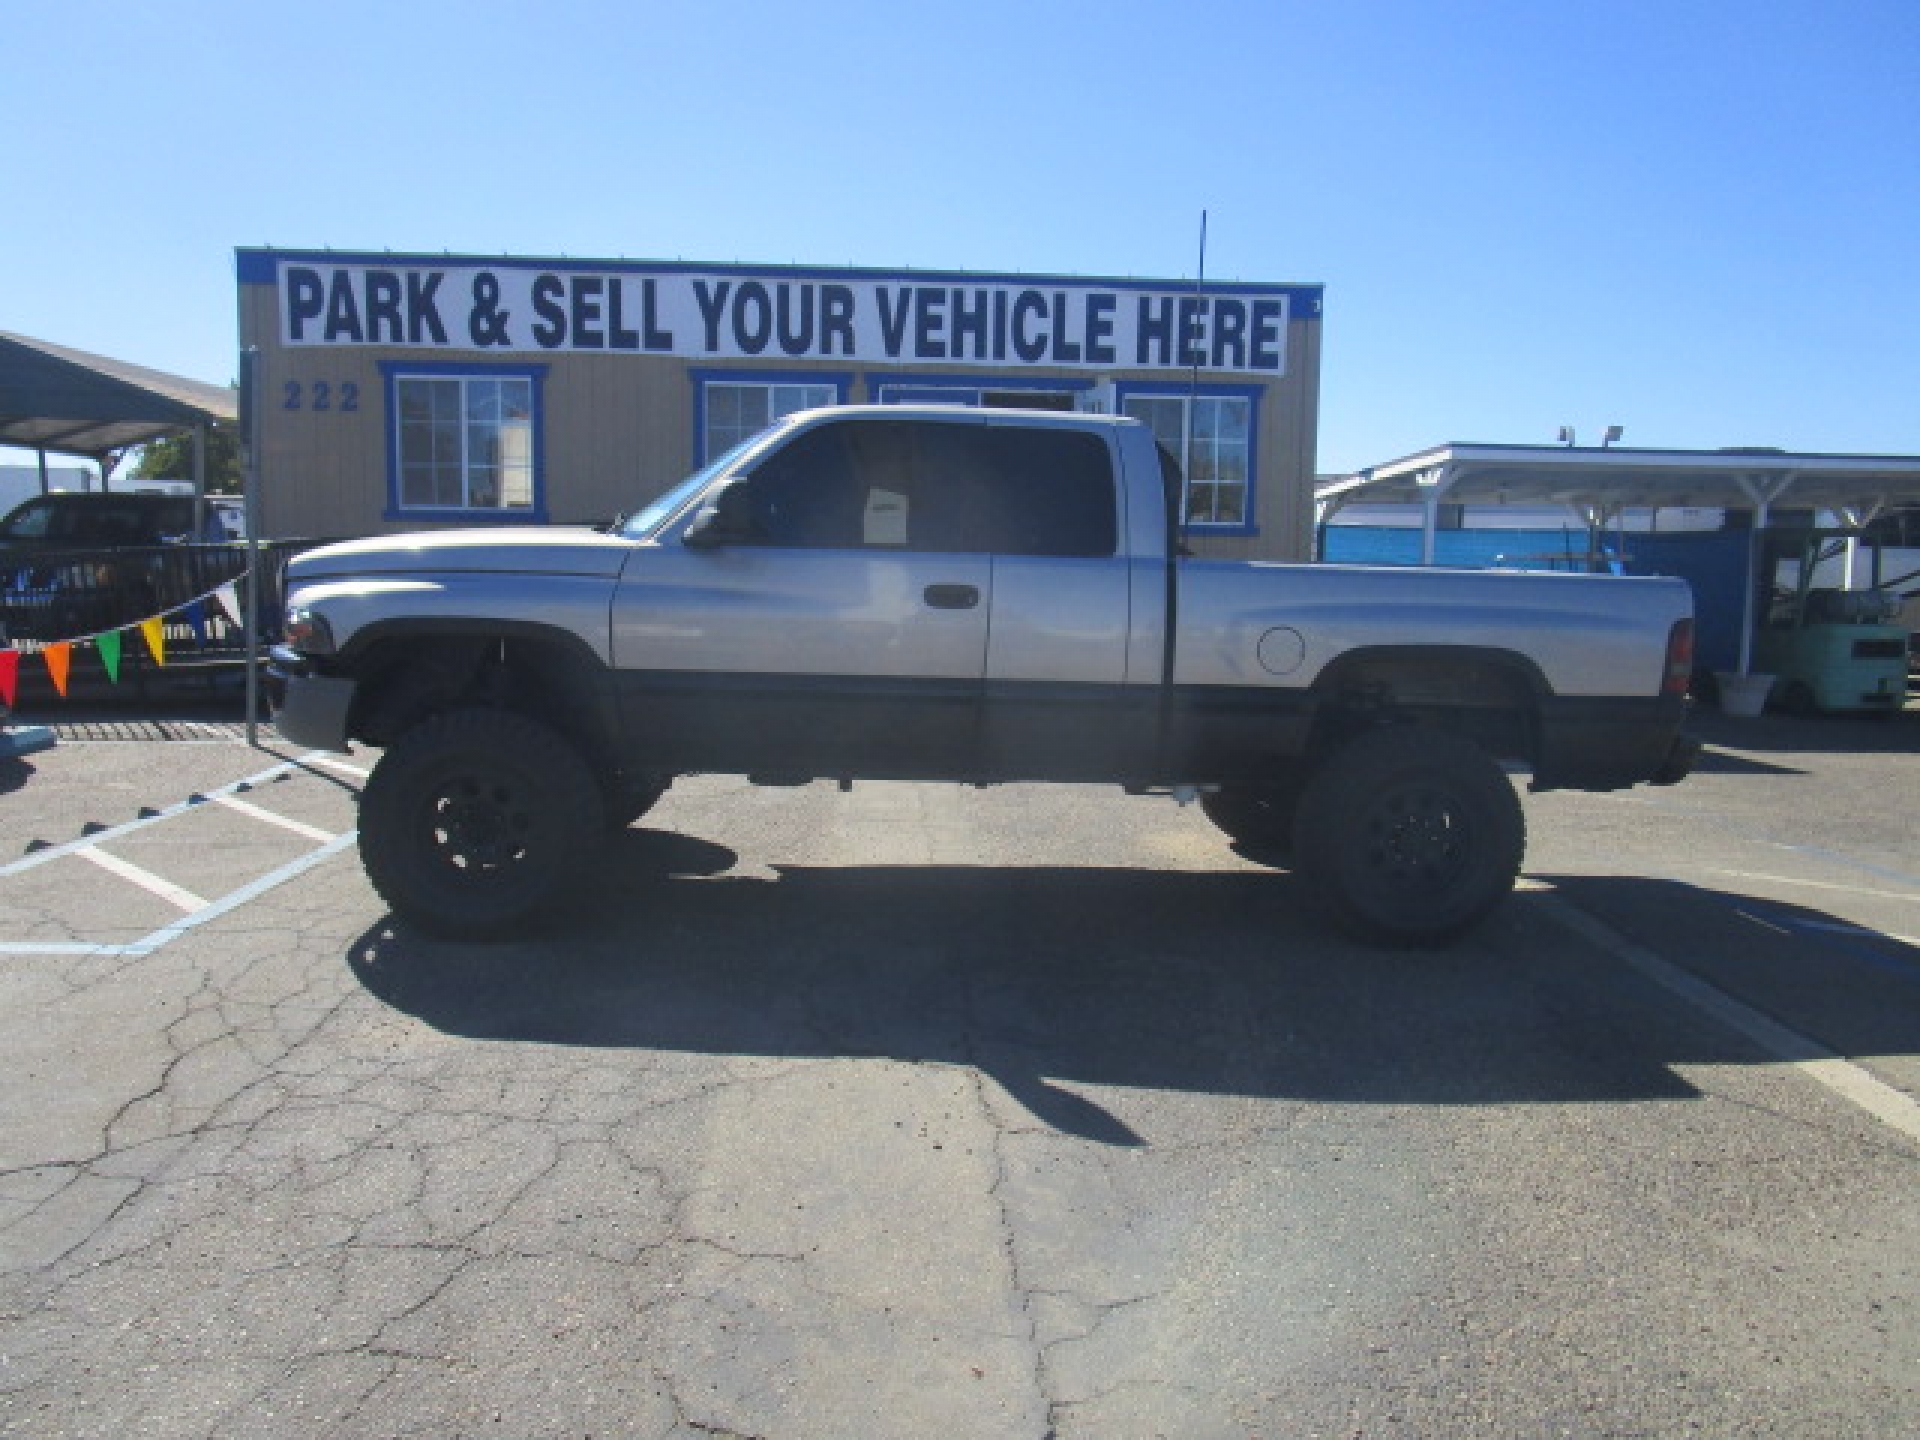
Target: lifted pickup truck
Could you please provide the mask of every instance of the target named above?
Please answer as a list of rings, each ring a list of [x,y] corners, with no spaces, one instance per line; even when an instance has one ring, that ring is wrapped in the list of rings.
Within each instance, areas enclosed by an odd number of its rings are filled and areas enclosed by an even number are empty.
[[[716,771],[771,784],[863,779],[1101,782],[1193,800],[1245,851],[1291,863],[1336,922],[1387,944],[1440,944],[1474,924],[1512,889],[1524,852],[1523,812],[1501,761],[1531,769],[1534,788],[1606,789],[1682,778],[1696,748],[1680,734],[1693,645],[1690,595],[1683,581],[1221,562],[1184,556],[1177,535],[1178,471],[1139,422],[1103,416],[885,406],[836,408],[792,415],[710,464],[611,532],[564,528],[437,532],[331,544],[291,562],[285,644],[274,655],[281,734],[311,748],[385,747],[361,797],[360,852],[373,884],[398,916],[436,934],[484,938],[551,911],[584,869],[602,826],[636,820],[678,775]]]

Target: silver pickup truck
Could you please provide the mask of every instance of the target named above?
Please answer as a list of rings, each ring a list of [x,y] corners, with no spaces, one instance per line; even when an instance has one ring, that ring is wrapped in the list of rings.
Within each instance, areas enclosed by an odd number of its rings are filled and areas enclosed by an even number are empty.
[[[397,915],[433,933],[477,938],[520,927],[553,908],[583,871],[602,826],[631,824],[679,775],[728,772],[769,784],[865,779],[1100,782],[1197,801],[1243,852],[1301,870],[1307,892],[1347,929],[1389,944],[1438,944],[1466,930],[1510,892],[1522,860],[1525,820],[1502,761],[1531,771],[1533,787],[1601,789],[1680,780],[1696,750],[1681,732],[1691,661],[1690,595],[1683,581],[1222,562],[1183,555],[1175,523],[1179,474],[1142,424],[1104,416],[892,406],[835,408],[793,415],[719,458],[609,533],[567,527],[449,531],[331,544],[292,561],[284,644],[274,651],[279,730],[289,742],[314,748],[385,747],[361,797],[360,848],[371,881]]]

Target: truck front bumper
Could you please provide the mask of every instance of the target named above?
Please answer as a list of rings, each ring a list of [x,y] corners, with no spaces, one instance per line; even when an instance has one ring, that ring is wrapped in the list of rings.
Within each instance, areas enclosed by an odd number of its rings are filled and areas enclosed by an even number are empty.
[[[306,748],[339,752],[348,752],[347,721],[356,683],[351,680],[313,674],[305,657],[276,646],[267,673],[267,692],[278,732],[288,743]]]

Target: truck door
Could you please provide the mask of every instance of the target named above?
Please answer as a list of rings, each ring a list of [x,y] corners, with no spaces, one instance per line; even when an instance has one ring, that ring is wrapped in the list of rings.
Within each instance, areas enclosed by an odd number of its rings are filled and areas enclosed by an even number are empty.
[[[991,604],[981,732],[982,773],[994,778],[1110,778],[1117,773],[1115,750],[1151,742],[1133,711],[1151,716],[1151,686],[1135,706],[1126,687],[1130,617],[1129,567],[1118,553],[1122,524],[1112,451],[1104,438],[1087,430],[1023,422],[929,431],[921,448],[921,468],[928,484],[969,497],[972,543],[992,554]]]
[[[761,461],[745,480],[751,533],[711,549],[689,548],[673,534],[630,561],[613,604],[612,641],[620,682],[624,733],[632,738],[635,764],[677,770],[765,771],[772,774],[967,777],[975,772],[993,576],[988,555],[964,552],[941,505],[929,502],[914,472],[914,422],[847,418],[810,426]]]

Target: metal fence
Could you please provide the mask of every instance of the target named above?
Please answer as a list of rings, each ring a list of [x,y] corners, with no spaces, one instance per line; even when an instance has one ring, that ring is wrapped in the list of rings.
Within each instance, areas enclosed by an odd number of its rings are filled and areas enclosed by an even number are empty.
[[[256,588],[261,640],[276,638],[283,604],[285,566],[292,556],[323,542],[312,540],[280,540],[258,544],[258,573],[249,571],[249,548],[245,543],[181,544],[85,551],[52,551],[0,558],[0,642],[24,650],[62,641],[83,643],[158,619],[169,642],[189,643],[201,652],[243,657],[248,646],[243,624],[250,588]]]

